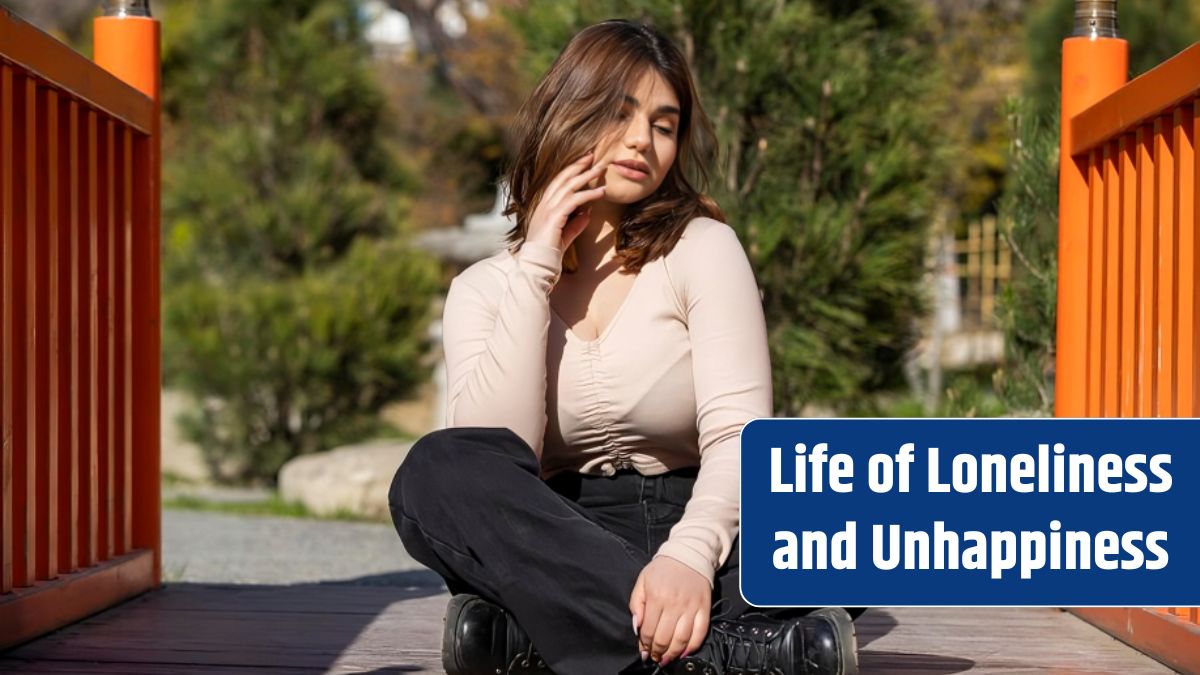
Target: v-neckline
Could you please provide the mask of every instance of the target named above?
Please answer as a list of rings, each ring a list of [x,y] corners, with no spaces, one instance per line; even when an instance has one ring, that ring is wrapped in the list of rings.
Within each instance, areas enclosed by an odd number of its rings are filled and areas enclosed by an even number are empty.
[[[643,265],[642,269],[637,273],[624,299],[605,327],[595,339],[586,340],[576,334],[571,326],[557,311],[551,303],[547,300],[552,317],[560,322],[564,327],[568,339],[584,346],[590,346],[599,344],[610,334],[631,302],[643,277],[646,273],[648,265]]]

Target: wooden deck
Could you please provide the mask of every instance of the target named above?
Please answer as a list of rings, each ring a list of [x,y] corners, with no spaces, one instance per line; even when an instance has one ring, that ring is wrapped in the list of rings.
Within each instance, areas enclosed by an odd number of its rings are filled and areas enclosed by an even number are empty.
[[[447,594],[423,572],[402,573],[412,584],[397,584],[396,575],[375,585],[330,583],[276,586],[172,584],[0,656],[0,671],[24,673],[181,673],[441,673],[439,662],[440,629]],[[1030,673],[1135,675],[1172,672],[1062,611],[1051,609],[873,609],[858,620],[864,674],[940,675],[954,673]]]

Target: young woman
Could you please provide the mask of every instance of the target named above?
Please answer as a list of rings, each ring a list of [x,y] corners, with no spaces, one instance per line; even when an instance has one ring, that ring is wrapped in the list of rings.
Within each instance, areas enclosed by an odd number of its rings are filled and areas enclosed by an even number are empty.
[[[391,513],[406,550],[443,577],[452,593],[442,651],[450,675],[553,671],[561,675],[669,672],[857,674],[854,628],[845,609],[752,611],[738,591],[739,437],[745,422],[772,414],[772,387],[765,321],[754,276],[745,252],[715,203],[701,192],[713,137],[684,57],[663,35],[644,24],[614,20],[587,27],[572,39],[521,109],[515,129],[518,149],[508,178],[516,224],[507,249],[471,266],[451,282],[444,311],[443,334],[448,376],[447,427],[417,440],[395,476],[390,496]]]

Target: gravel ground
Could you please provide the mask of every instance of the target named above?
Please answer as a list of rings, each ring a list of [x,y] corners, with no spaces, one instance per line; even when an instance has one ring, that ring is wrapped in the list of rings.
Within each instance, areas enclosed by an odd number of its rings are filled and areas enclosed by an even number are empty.
[[[390,525],[274,517],[246,516],[182,510],[163,510],[163,578],[165,582],[186,582],[264,584],[275,585],[320,582],[335,582],[362,585],[441,585],[441,579],[407,555],[395,531]]]

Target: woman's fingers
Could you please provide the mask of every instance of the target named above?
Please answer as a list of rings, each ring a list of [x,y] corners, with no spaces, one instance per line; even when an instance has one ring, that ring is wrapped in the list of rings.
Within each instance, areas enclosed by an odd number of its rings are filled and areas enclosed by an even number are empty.
[[[695,612],[685,611],[678,617],[669,645],[662,655],[660,665],[664,665],[681,656],[689,645],[692,639],[695,623]]]
[[[702,644],[708,633],[710,621],[710,608],[705,607],[696,613],[693,622],[693,627],[690,639],[684,650],[684,654],[691,654],[696,652]]]
[[[646,604],[640,630],[639,641],[641,646],[641,650],[652,657],[654,656],[654,642],[659,623],[665,608],[659,603],[648,598]]]
[[[570,164],[557,174],[551,181],[543,193],[543,199],[551,198],[558,193],[563,185],[572,178],[584,171],[594,161],[594,152],[589,152]]]
[[[607,186],[599,186],[599,187],[574,193],[568,197],[561,203],[561,207],[568,217],[577,209],[586,203],[600,199],[605,195]]]
[[[665,607],[656,624],[650,644],[650,650],[651,659],[655,661],[661,661],[664,657],[672,643],[680,617],[676,609],[672,607]]]
[[[590,190],[578,192],[561,204],[562,213],[559,217],[563,223],[561,234],[562,246],[564,250],[589,224],[590,216],[590,207],[587,203],[602,198],[605,193],[605,186]]]
[[[562,175],[565,179],[557,184],[554,192],[547,191],[548,197],[552,200],[561,200],[569,196],[573,193],[583,188],[605,174],[609,166],[609,162],[593,162],[590,167],[586,167],[581,173],[577,173],[574,164]]]
[[[596,164],[579,175],[568,180],[564,185],[564,189],[574,192],[583,188],[592,181],[601,176],[606,172],[610,164],[606,162]]]
[[[668,557],[654,557],[639,576],[638,585],[645,584],[641,589],[635,585],[635,596],[645,598],[643,621],[638,638],[640,649],[661,665],[668,663],[682,655],[698,650],[707,634],[713,592],[702,574]],[[631,612],[635,606],[631,597]]]
[[[644,589],[644,573],[639,575],[629,601],[629,609],[632,616],[633,628],[635,635],[639,635],[643,617],[645,612],[646,601]]]
[[[526,238],[544,237],[547,241],[557,239],[562,250],[566,249],[574,238],[586,228],[589,220],[582,218],[585,203],[602,198],[605,193],[605,186],[584,190],[580,189],[602,174],[607,165],[601,164],[589,167],[594,162],[594,152],[588,152],[557,174],[544,191],[531,216]]]

